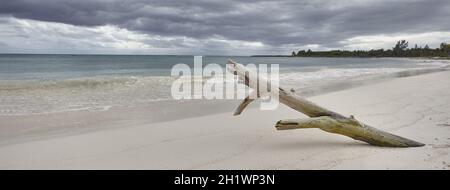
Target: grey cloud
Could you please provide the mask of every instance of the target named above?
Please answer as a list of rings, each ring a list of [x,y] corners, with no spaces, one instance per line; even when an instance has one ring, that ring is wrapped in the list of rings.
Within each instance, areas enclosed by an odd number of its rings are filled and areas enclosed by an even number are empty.
[[[164,36],[184,36],[197,39],[206,39],[219,36],[225,39],[248,41],[258,41],[273,47],[293,44],[297,45],[318,44],[324,47],[339,47],[339,41],[361,35],[388,34],[405,32],[414,33],[450,30],[450,22],[446,21],[450,16],[450,2],[446,0],[412,0],[394,1],[390,0],[376,1],[297,1],[293,0],[279,1],[259,1],[255,0],[211,1],[204,0],[198,1],[189,0],[177,1],[152,0],[148,1],[138,0],[81,0],[77,1],[59,0],[5,0],[0,7],[0,14],[21,18],[44,21],[56,22],[82,26],[91,26],[114,25],[143,33],[154,34]]]

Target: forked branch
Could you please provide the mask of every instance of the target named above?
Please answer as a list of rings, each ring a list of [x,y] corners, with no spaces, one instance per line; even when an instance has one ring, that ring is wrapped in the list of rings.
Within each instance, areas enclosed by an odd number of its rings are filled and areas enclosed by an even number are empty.
[[[309,119],[290,119],[278,121],[275,126],[277,130],[285,130],[305,128],[318,128],[327,132],[344,135],[357,140],[363,141],[375,146],[394,147],[416,147],[423,146],[424,144],[408,139],[380,130],[357,121],[353,116],[347,117],[319,106],[301,97],[290,91],[287,91],[280,87],[278,87],[279,102],[280,102],[310,117]],[[270,82],[245,68],[242,64],[229,60],[228,65],[228,69],[242,80],[245,85],[253,89],[258,95],[257,97],[260,97],[258,82],[263,83],[270,84]],[[234,114],[235,115],[239,115],[254,99],[249,96],[239,105]],[[271,96],[270,92],[269,94],[264,94]]]

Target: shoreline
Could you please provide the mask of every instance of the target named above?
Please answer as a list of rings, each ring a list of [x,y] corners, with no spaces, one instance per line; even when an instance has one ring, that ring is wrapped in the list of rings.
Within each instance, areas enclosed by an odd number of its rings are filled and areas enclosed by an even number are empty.
[[[0,147],[7,145],[49,138],[56,138],[60,136],[64,136],[81,134],[110,129],[126,127],[122,124],[132,125],[129,123],[140,124],[152,124],[162,122],[167,122],[198,117],[231,112],[240,104],[241,100],[185,100],[181,101],[169,101],[153,102],[139,106],[115,106],[103,111],[96,111],[84,110],[22,115],[6,115],[0,116],[0,121],[3,125],[0,128]],[[381,76],[377,76],[360,81],[345,81],[337,83],[327,84],[318,87],[306,89],[299,94],[309,99],[314,97],[374,84],[385,82],[399,78],[424,75],[425,74],[447,71],[449,69],[445,67],[443,68],[438,68],[404,71]],[[256,105],[251,104],[248,109],[256,109]],[[180,111],[180,107],[184,110],[189,110],[188,112]]]
[[[283,106],[273,111],[262,111],[258,109],[245,110],[242,116],[234,117],[230,112],[157,123],[136,123],[129,120],[117,123],[117,127],[77,134],[58,136],[4,145],[0,146],[0,168],[7,169],[450,169],[448,156],[450,152],[450,119],[447,114],[450,110],[450,70],[402,78],[396,78],[381,82],[315,96],[308,99],[323,106],[347,115],[353,114],[357,118],[372,126],[425,143],[426,147],[401,149],[375,147],[346,137],[325,133],[319,130],[310,130],[276,131],[273,124],[280,119],[303,117],[293,110]]]

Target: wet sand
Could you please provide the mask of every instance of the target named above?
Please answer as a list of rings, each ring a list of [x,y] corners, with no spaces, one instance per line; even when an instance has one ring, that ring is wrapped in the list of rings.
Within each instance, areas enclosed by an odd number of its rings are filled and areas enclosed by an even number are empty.
[[[10,131],[10,134],[23,134],[18,138],[3,140],[0,144],[0,168],[5,169],[450,169],[450,93],[450,71],[392,79],[381,82],[311,97],[309,99],[325,107],[347,115],[352,114],[359,120],[372,126],[427,144],[423,147],[413,148],[384,148],[376,147],[342,136],[326,133],[318,129],[303,129],[287,131],[276,131],[273,124],[280,119],[306,117],[284,106],[272,111],[263,111],[254,108],[244,111],[243,115],[234,118],[231,113],[223,113],[163,122],[145,120],[145,115],[132,118],[121,116],[121,111],[140,113],[139,109],[107,111],[97,115],[84,112],[52,114],[47,117],[25,119],[9,120],[11,125],[19,123],[23,126],[30,126],[20,129],[32,131],[28,133]],[[70,125],[82,128],[90,125],[93,130],[81,130],[84,132],[35,135],[31,128],[42,125],[53,127]],[[2,129],[2,135],[5,139],[8,135],[7,129]],[[2,125],[8,124],[4,119]],[[230,103],[230,107],[238,106]]]

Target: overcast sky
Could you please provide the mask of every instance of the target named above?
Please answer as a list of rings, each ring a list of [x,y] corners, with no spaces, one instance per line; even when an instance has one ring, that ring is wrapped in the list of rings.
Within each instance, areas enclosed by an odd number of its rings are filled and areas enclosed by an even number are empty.
[[[15,0],[0,0],[0,53],[100,53],[123,54],[174,54],[221,55],[282,54],[289,54],[293,50],[309,48],[313,50],[391,48],[397,40],[404,39],[422,46],[426,43],[435,48],[442,42],[450,42],[450,0],[357,0],[327,1],[317,0],[303,1],[295,0],[273,1],[241,0],[181,0],[175,1],[165,0]]]

